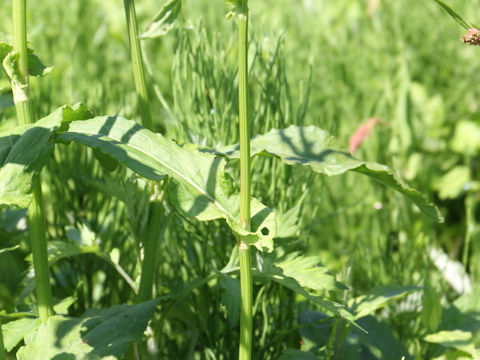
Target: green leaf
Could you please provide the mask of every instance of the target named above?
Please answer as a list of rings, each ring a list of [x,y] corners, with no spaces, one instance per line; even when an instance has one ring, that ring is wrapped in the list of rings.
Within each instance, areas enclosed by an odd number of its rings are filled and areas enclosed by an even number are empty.
[[[169,2],[162,6],[158,13],[154,16],[149,26],[144,32],[139,35],[139,38],[143,39],[150,38],[155,38],[166,35],[174,26],[177,19],[181,12],[182,6],[182,0],[170,0]]]
[[[79,255],[86,254],[95,254],[99,252],[98,247],[94,246],[81,246],[77,244],[64,242],[65,241],[50,241],[48,244],[48,260],[50,265],[62,259]]]
[[[233,181],[225,171],[225,159],[177,145],[176,143],[146,129],[136,123],[117,116],[104,116],[88,120],[72,122],[68,130],[57,135],[57,140],[65,142],[74,141],[99,150],[111,156],[141,176],[159,182],[166,174],[176,180],[169,182],[168,194],[171,202],[183,215],[203,221],[224,218],[235,234],[259,249],[265,248],[269,250],[273,249],[273,239],[276,233],[276,225],[273,211],[252,197],[251,207],[252,217],[251,221],[252,231],[244,230],[239,221],[239,198],[238,191]]]
[[[0,133],[0,204],[15,205],[23,208],[28,206],[32,198],[31,191],[31,181],[33,176],[40,171],[49,156],[53,151],[54,143],[52,140],[54,132],[60,128],[61,122],[87,118],[92,116],[91,112],[82,104],[78,104],[73,107],[64,106],[34,124],[17,127],[6,132]]]
[[[137,341],[141,339],[149,319],[153,316],[158,300],[154,299],[137,305],[120,305],[107,309],[87,311],[81,318],[66,317],[56,315],[49,318],[47,322],[39,326],[33,341],[20,349],[17,353],[18,360],[38,360],[39,353],[45,359],[69,359],[73,360],[88,359],[98,359],[119,358],[125,353],[131,341]]]
[[[471,332],[469,332],[458,330],[452,330],[450,331],[442,331],[432,334],[430,334],[424,337],[424,340],[428,342],[438,344],[448,348],[454,348],[465,352],[473,355],[475,353],[475,349],[473,343],[473,337]]]
[[[277,359],[280,360],[318,360],[319,358],[312,353],[310,352],[305,352],[300,350],[292,349],[288,349],[284,351],[283,351],[281,356]]]
[[[366,294],[350,300],[348,305],[350,309],[355,315],[355,319],[359,319],[373,313],[384,306],[391,301],[398,299],[412,292],[421,289],[416,286],[394,286],[389,285],[377,287],[370,291]]]
[[[302,287],[314,290],[335,290],[333,289],[347,290],[347,287],[336,281],[335,276],[325,267],[320,262],[320,256],[300,256],[299,253],[294,252],[287,255],[274,263],[274,265],[282,270],[283,275],[295,279]]]
[[[470,28],[474,28],[478,27],[476,25],[465,20],[455,11],[449,6],[447,4],[440,0],[434,0],[437,4],[441,6],[458,24],[467,30]]]
[[[238,325],[241,306],[241,297],[240,280],[231,277],[225,274],[221,274],[219,284],[223,290],[223,294],[221,300],[222,304],[226,307],[227,311],[227,315],[229,323],[232,328]]]
[[[53,69],[50,67],[46,67],[34,53],[32,49],[28,48],[28,52],[29,76],[42,76],[47,74]],[[7,55],[13,51],[13,47],[5,42],[0,42],[0,61],[3,62]]]
[[[417,191],[409,187],[396,177],[394,173],[386,166],[377,163],[362,161],[354,158],[341,148],[337,140],[325,131],[315,126],[302,127],[292,126],[282,130],[274,129],[263,135],[254,137],[251,141],[251,156],[262,155],[279,157],[284,163],[291,165],[299,164],[305,166],[309,166],[313,171],[330,176],[343,174],[348,171],[354,171],[368,176],[381,183],[394,189],[413,201],[420,210],[430,218],[442,222],[443,218],[437,208],[431,204]],[[230,158],[240,158],[239,145],[234,145],[210,151]]]
[[[71,296],[61,300],[58,304],[54,305],[54,310],[56,314],[63,315],[68,315],[68,308],[78,300],[75,297]]]
[[[3,336],[5,348],[9,352],[22,341],[27,334],[32,332],[39,326],[41,322],[38,318],[32,318],[26,317],[18,320],[15,320],[2,325]]]
[[[354,316],[344,308],[344,306],[316,295],[306,290],[303,285],[317,289],[331,290],[338,289],[347,289],[343,284],[336,282],[335,278],[323,267],[319,265],[317,257],[297,257],[299,254],[290,254],[288,257],[277,260],[272,259],[272,256],[266,255],[263,259],[263,264],[259,264],[257,269],[253,271],[254,276],[259,279],[265,279],[276,282],[318,305],[330,316],[341,316],[354,324]],[[308,275],[313,276],[315,279],[307,279]]]

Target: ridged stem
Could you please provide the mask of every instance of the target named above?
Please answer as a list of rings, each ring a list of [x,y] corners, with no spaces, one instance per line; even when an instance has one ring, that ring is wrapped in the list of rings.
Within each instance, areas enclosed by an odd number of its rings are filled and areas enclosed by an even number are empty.
[[[162,237],[166,227],[164,211],[165,211],[161,201],[163,197],[163,195],[150,202],[149,207],[149,216],[146,230],[144,238],[142,239],[144,255],[141,269],[139,289],[136,302],[139,303],[147,301],[152,299],[153,292],[154,276],[156,269],[158,245]],[[138,357],[138,348],[136,342],[131,342],[126,357],[127,360],[136,360]]]
[[[144,256],[141,269],[141,275],[138,294],[137,297],[137,303],[139,303],[150,300],[152,297],[154,277],[156,266],[156,258],[158,245],[164,229],[164,222],[162,221],[163,215],[163,206],[161,202],[157,201],[150,202],[150,210],[148,223],[145,237],[143,240],[144,252]]]
[[[239,113],[240,151],[240,222],[245,229],[250,230],[250,221],[251,215],[250,210],[251,188],[250,159],[250,136],[249,113],[248,84],[248,8],[247,0],[243,0],[239,8],[238,18],[239,46]],[[241,294],[240,335],[239,360],[250,360],[252,351],[252,307],[253,303],[251,265],[251,251],[249,245],[240,238],[238,243],[239,251]]]
[[[126,17],[132,64],[134,81],[138,100],[138,106],[141,118],[142,124],[145,128],[152,129],[152,120],[145,75],[144,66],[140,44],[138,37],[138,31],[134,0],[124,0],[125,13]]]
[[[240,326],[240,336],[239,359],[242,360],[250,360],[252,351],[252,309],[253,305],[251,263],[251,252],[249,246],[240,241],[239,248],[240,273],[241,293],[241,297],[242,303],[241,303]]]
[[[45,220],[43,208],[42,193],[40,175],[33,176],[32,185],[32,190],[33,198],[28,210],[28,216],[29,232],[32,250],[38,311],[41,321],[44,322],[54,313],[53,308],[52,293],[50,284],[47,251],[47,245],[45,225]],[[20,84],[16,81],[12,81],[12,90],[17,113],[18,123],[22,125],[35,122],[29,92],[29,78],[27,44],[26,29],[26,0],[13,0],[13,28],[14,50],[19,53],[19,67],[22,83]]]

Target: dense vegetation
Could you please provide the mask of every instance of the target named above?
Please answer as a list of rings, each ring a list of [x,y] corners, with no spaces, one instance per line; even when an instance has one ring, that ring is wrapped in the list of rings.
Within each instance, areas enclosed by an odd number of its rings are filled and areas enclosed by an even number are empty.
[[[480,345],[480,90],[480,48],[462,44],[463,29],[436,1],[336,0],[266,0],[249,2],[248,57],[248,93],[242,94],[242,6],[246,1],[182,1],[137,0],[135,4],[146,83],[146,104],[134,79],[126,14],[132,0],[28,1],[26,10],[30,76],[27,108],[19,105],[22,83],[22,58],[11,9],[19,0],[6,0],[0,18],[0,94],[0,315],[5,352],[0,350],[0,359],[235,359],[248,359],[248,315],[240,309],[246,305],[243,245],[249,250],[253,288],[252,359],[477,359]],[[47,283],[38,284],[42,268],[32,244],[39,233],[47,234],[49,272]],[[245,223],[243,199],[250,199],[240,179],[241,163],[251,168],[251,226]],[[447,3],[470,20],[480,22],[479,4],[469,0],[451,0]],[[239,110],[245,107],[249,123],[251,158],[240,147]],[[349,140],[357,131],[370,132],[349,155]]]

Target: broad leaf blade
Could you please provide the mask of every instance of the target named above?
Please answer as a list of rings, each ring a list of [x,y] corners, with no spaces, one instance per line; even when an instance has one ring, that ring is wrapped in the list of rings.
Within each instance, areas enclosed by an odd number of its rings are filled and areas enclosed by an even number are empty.
[[[221,158],[184,147],[180,147],[176,143],[146,129],[134,122],[117,116],[112,116],[72,122],[68,130],[58,135],[57,140],[66,142],[73,141],[98,149],[114,158],[141,176],[159,182],[166,174],[177,181],[169,183],[169,198],[178,210],[186,216],[204,221],[224,218],[236,235],[241,237],[258,248],[272,249],[276,228],[275,218],[272,210],[266,207],[257,200],[252,197],[252,232],[243,229],[239,221],[239,196],[235,184],[224,170],[225,160]]]
[[[272,260],[268,254],[265,258],[264,262],[258,269],[253,271],[254,276],[260,279],[264,279],[276,282],[296,293],[304,297],[308,300],[318,305],[330,316],[340,316],[354,324],[354,316],[342,305],[316,295],[304,288],[312,286],[318,289],[330,290],[339,289],[346,289],[345,286],[335,281],[334,277],[326,271],[326,269],[318,265],[316,267],[318,271],[317,279],[314,281],[306,279],[305,275],[309,273],[313,275],[314,273],[310,267],[317,259],[309,257],[305,258],[297,258],[295,253],[293,256],[282,260]],[[303,270],[298,268],[294,269],[295,265],[300,265],[307,266]]]
[[[302,287],[314,290],[334,290],[336,289],[347,290],[347,287],[336,281],[335,276],[325,267],[321,264],[319,256],[301,256],[297,253],[292,253],[274,264],[282,270],[283,275],[295,279]]]
[[[330,176],[343,174],[348,171],[354,171],[368,176],[381,183],[398,191],[414,202],[419,209],[430,218],[439,221],[443,221],[443,217],[435,206],[431,204],[417,191],[409,187],[396,177],[394,173],[386,166],[377,163],[363,161],[353,158],[347,151],[343,151],[337,140],[325,131],[315,126],[302,127],[292,126],[282,130],[274,129],[263,135],[254,137],[251,141],[251,155],[268,155],[278,157],[285,163],[291,165],[299,164],[305,166],[309,166],[313,171]],[[240,158],[239,145],[233,145],[211,151],[231,158]]]
[[[149,320],[153,314],[159,299],[156,299],[136,305],[122,305],[100,310],[91,310],[87,312],[80,319],[55,315],[49,318],[47,322],[39,327],[33,341],[19,350],[16,357],[20,360],[37,360],[40,353],[43,359],[59,358],[84,359],[96,359],[119,358],[125,353],[131,341],[139,341]]]
[[[22,341],[25,336],[36,329],[40,324],[40,319],[36,318],[25,317],[17,320],[12,321],[2,325],[3,337],[4,341],[5,349],[9,352],[18,344]]]
[[[21,207],[27,207],[31,200],[31,181],[33,176],[40,171],[54,147],[54,143],[52,139],[55,131],[60,128],[62,122],[91,117],[90,111],[80,104],[73,107],[64,106],[32,125],[20,126],[6,132],[0,133],[0,204],[13,205]]]

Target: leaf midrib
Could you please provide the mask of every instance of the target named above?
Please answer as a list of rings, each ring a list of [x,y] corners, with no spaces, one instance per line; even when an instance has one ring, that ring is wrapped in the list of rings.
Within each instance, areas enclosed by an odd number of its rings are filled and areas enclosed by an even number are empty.
[[[127,143],[108,134],[96,133],[86,131],[82,131],[82,133],[93,136],[97,136],[99,135],[130,147],[138,151],[148,157],[158,162],[182,179],[196,189],[200,193],[205,196],[221,211],[233,220],[234,216],[227,211],[220,203],[200,186],[164,162],[160,159],[146,152],[140,148],[134,145]],[[135,134],[143,137],[151,143],[151,139],[144,134],[140,133]],[[66,133],[75,134],[71,131],[67,131]],[[176,157],[173,153],[172,156]]]

